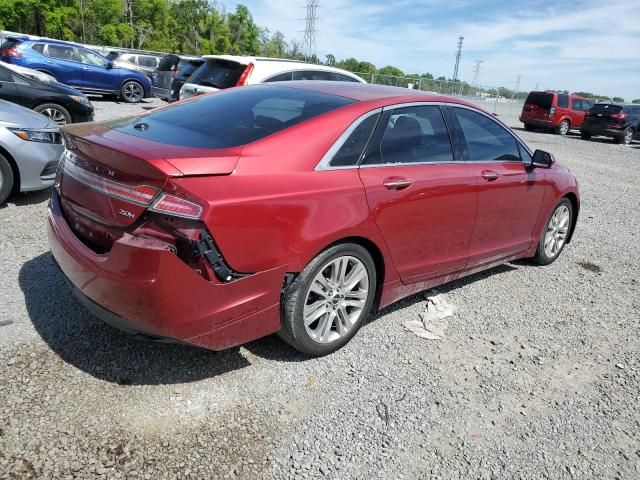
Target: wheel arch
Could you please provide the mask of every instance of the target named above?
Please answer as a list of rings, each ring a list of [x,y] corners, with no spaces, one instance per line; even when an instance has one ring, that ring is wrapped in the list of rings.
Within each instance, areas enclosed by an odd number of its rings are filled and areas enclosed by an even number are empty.
[[[0,154],[4,156],[7,160],[10,166],[11,166],[12,172],[14,176],[14,184],[12,188],[12,194],[20,192],[21,179],[20,181],[20,172],[17,164],[15,160],[7,150],[0,145]]]
[[[576,194],[572,192],[569,192],[562,197],[567,199],[571,202],[572,208],[572,220],[571,227],[566,243],[570,242],[573,236],[576,226],[579,213],[580,205],[579,201]]]

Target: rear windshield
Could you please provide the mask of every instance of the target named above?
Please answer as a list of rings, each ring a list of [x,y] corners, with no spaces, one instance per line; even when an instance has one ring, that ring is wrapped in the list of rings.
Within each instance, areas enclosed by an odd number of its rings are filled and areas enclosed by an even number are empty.
[[[179,69],[181,74],[186,77],[190,76],[197,68],[203,64],[203,61],[197,60],[181,60],[179,65]]]
[[[167,55],[162,58],[157,68],[160,71],[170,71],[174,70],[179,61],[179,57],[175,55]]]
[[[7,39],[5,42],[0,45],[0,50],[8,49],[13,48],[19,45],[21,42],[17,40],[13,39]]]
[[[528,96],[525,103],[528,104],[532,104],[537,106],[541,108],[550,109],[552,105],[553,95],[548,93],[540,92],[531,92]]]
[[[191,83],[222,89],[235,86],[246,66],[236,62],[218,59],[213,60],[207,60],[193,75],[189,81]]]
[[[171,145],[200,148],[226,148],[244,145],[256,141],[317,116],[347,105],[353,103],[352,99],[337,96],[291,88],[261,85],[253,87],[244,87],[206,96],[148,113],[145,115],[113,121],[110,126],[119,131],[135,136]],[[146,124],[144,129],[133,127],[139,124]]]
[[[623,108],[622,106],[609,104],[594,104],[590,110],[593,114],[616,114],[621,112]]]
[[[110,61],[112,61],[118,58],[120,54],[119,52],[109,52],[106,56],[106,58]]]

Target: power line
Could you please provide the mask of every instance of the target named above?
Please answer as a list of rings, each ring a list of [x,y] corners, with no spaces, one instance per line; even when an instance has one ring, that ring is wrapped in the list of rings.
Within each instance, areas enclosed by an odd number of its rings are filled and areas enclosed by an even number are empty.
[[[319,22],[318,11],[320,6],[319,4],[319,0],[307,0],[306,5],[306,11],[305,28],[303,42],[303,48],[308,58],[312,57],[316,51],[316,42],[318,31],[316,27],[318,20]]]
[[[456,56],[456,60],[453,75],[453,81],[456,81],[458,76],[459,64],[461,56],[462,49],[464,37],[460,36],[458,39],[458,47]]]

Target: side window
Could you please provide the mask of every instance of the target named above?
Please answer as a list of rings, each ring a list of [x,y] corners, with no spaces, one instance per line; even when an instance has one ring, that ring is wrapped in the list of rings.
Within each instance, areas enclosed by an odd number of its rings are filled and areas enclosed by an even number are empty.
[[[336,81],[347,82],[352,82],[359,83],[357,80],[349,76],[336,73],[332,73],[331,76],[332,76],[332,80]]]
[[[584,111],[586,111],[592,108],[593,105],[590,101],[586,100],[582,100],[583,110]]]
[[[384,126],[384,131],[378,147],[370,152],[364,162],[366,164],[386,164],[444,162],[453,161],[453,154],[449,136],[440,108],[436,106],[418,106],[393,109],[384,115],[381,121]]]
[[[13,83],[13,78],[11,74],[7,71],[3,69],[0,69],[0,82],[4,82]]]
[[[569,106],[569,96],[566,94],[558,94],[558,98],[557,105],[560,108],[568,108]]]
[[[518,147],[522,161],[527,165],[531,165],[533,162],[533,157],[528,152],[522,145],[518,144]]]
[[[69,46],[49,44],[47,47],[47,56],[63,60],[72,61],[79,61],[74,48]]]
[[[45,53],[44,52],[44,44],[39,43],[37,44],[33,44],[31,47],[32,49],[41,54]]]
[[[292,72],[286,72],[274,76],[264,80],[265,83],[270,82],[284,81],[288,81],[292,80]]]
[[[293,80],[332,80],[332,73],[325,71],[294,71],[293,74]]]
[[[155,68],[157,63],[155,58],[154,57],[146,56],[139,55],[137,61],[138,64],[145,67],[153,67]]]
[[[105,58],[89,50],[85,49],[78,49],[80,57],[82,63],[95,66],[106,67],[108,62]]]
[[[506,129],[494,120],[480,113],[467,109],[454,107],[452,110],[458,121],[468,148],[465,153],[469,160],[474,161],[521,161],[516,140]]]
[[[355,166],[358,162],[377,122],[379,114],[373,114],[368,117],[359,124],[343,144],[330,162],[330,166],[334,167],[339,166]]]
[[[582,100],[578,99],[572,98],[572,108],[570,108],[574,111],[582,111],[584,110]]]

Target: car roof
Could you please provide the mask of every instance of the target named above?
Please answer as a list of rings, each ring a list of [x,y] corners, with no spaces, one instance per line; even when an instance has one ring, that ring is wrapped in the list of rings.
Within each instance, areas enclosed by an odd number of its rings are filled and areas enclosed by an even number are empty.
[[[338,68],[321,64],[316,64],[292,59],[269,57],[240,56],[232,55],[205,55],[201,58],[208,59],[219,59],[232,61],[246,65],[252,63],[258,66],[261,64],[277,67],[279,65],[285,69],[281,71],[293,70],[310,69],[320,71],[324,71],[345,74],[354,78],[361,78],[354,73]],[[268,74],[277,73],[276,70],[272,72],[265,72]]]
[[[300,81],[294,81],[272,82],[261,85],[268,86],[288,87],[349,98],[361,102],[378,101],[389,104],[419,102],[447,102],[470,106],[478,110],[482,109],[466,101],[429,92],[423,92],[407,88],[350,82],[328,81],[317,81],[304,80]]]

